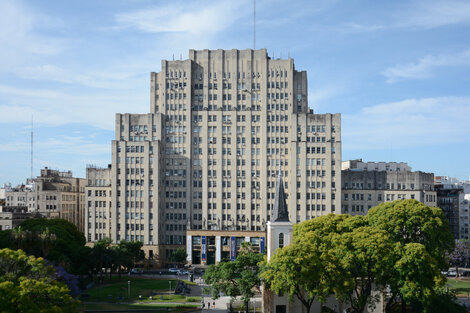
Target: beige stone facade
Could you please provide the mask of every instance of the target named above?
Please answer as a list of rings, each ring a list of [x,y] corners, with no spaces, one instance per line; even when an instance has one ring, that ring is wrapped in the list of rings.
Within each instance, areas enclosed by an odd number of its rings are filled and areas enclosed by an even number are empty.
[[[85,235],[88,242],[94,242],[106,238],[111,238],[111,233],[112,229],[111,222],[112,213],[111,190],[111,167],[105,168],[99,168],[91,166],[88,166],[86,170],[86,180],[85,195],[86,199],[85,204],[86,208],[85,213]]]
[[[64,219],[76,225],[79,231],[84,232],[85,213],[85,187],[86,183],[85,179],[73,177],[72,172],[68,171],[64,172],[48,169],[47,167],[41,170],[41,175],[35,179],[35,188],[36,212],[48,218],[59,218]]]
[[[22,206],[27,207],[28,212],[38,213],[47,218],[62,218],[76,225],[79,231],[84,232],[85,212],[85,179],[81,178],[74,178],[71,171],[63,172],[46,168],[41,170],[41,175],[30,181],[25,185],[6,191],[6,206],[13,207]]]
[[[372,162],[368,162],[366,166],[359,165],[351,167],[345,166],[345,164],[351,164],[351,160],[343,162],[342,181],[342,207],[341,212],[353,215],[366,215],[369,209],[382,203],[396,200],[411,199],[415,199],[429,206],[437,207],[437,196],[434,187],[434,174],[417,171],[411,171],[411,168],[405,163],[383,163],[379,170],[375,170],[382,162],[374,166]],[[363,163],[359,160],[354,160],[354,163]]]
[[[116,137],[112,144],[112,197],[113,209],[111,238],[115,241],[124,240],[142,240],[145,245],[161,247],[161,252],[186,244],[186,226],[194,230],[265,231],[267,221],[271,219],[277,173],[282,170],[285,183],[290,220],[298,222],[321,215],[340,211],[341,161],[341,127],[340,114],[314,114],[307,104],[307,73],[296,71],[293,59],[270,59],[265,50],[190,50],[188,61],[162,61],[162,72],[151,74],[151,102],[149,114],[118,114],[116,118]]]

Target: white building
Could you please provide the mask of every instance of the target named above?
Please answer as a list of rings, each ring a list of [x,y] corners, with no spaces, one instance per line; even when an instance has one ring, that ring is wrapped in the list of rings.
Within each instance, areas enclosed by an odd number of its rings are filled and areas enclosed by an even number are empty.
[[[151,254],[169,253],[186,244],[186,231],[189,224],[190,230],[265,231],[274,205],[274,195],[277,173],[282,170],[289,207],[289,218],[294,222],[299,222],[318,216],[340,211],[341,161],[341,123],[339,114],[314,114],[307,104],[307,73],[295,69],[293,59],[271,59],[265,50],[189,50],[189,59],[180,61],[162,61],[162,72],[151,73],[150,114],[116,114],[116,136],[112,143],[112,192],[111,237],[115,243],[121,240],[141,240]]]

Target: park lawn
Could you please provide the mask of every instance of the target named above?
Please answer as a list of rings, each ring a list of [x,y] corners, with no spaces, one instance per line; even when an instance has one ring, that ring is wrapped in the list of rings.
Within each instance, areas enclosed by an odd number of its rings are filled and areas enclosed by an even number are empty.
[[[121,280],[116,280],[114,279],[101,285],[97,284],[85,292],[90,295],[89,301],[116,301],[121,294],[124,300],[139,300],[139,295],[146,299],[154,293],[169,291],[169,281],[171,281],[172,289],[174,290],[177,280],[175,279],[150,279],[131,277],[124,278]],[[130,281],[130,299],[128,297],[128,281]],[[111,295],[113,299],[109,299],[108,295]]]
[[[133,304],[101,303],[91,303],[86,305],[86,310],[120,310],[143,309],[155,309],[154,313],[155,312],[167,312],[167,308],[168,307],[174,308],[168,312],[183,312],[190,308],[195,308],[198,306],[186,304]]]
[[[448,278],[447,281],[448,286],[449,284],[449,289],[455,292],[456,295],[463,296],[468,296],[470,292],[470,280],[465,280]]]

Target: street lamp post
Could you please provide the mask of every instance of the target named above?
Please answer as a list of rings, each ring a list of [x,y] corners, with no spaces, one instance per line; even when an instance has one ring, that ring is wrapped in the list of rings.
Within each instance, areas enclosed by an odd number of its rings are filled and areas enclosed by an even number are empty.
[[[130,283],[132,282],[128,281],[128,297],[130,300]]]
[[[169,282],[169,292],[171,295],[171,289],[172,291],[171,284],[171,279]]]

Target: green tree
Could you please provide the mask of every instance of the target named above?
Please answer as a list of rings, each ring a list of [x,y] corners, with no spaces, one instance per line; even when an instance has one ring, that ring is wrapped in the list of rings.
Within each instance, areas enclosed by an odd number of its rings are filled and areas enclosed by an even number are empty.
[[[11,234],[12,238],[14,241],[14,247],[17,249],[24,249],[25,243],[26,238],[28,234],[28,231],[26,231],[20,226],[17,227],[13,229],[12,228]]]
[[[103,269],[111,269],[112,267],[113,260],[112,258],[114,254],[112,251],[111,246],[112,240],[109,238],[105,238],[96,242],[93,246],[92,251],[92,255],[94,262],[94,272],[98,274],[102,280],[103,276]]]
[[[307,312],[309,312],[314,301],[324,299],[331,291],[329,288],[329,273],[332,269],[325,266],[324,254],[321,245],[317,244],[321,239],[316,232],[305,234],[302,238],[303,240],[298,239],[294,243],[282,248],[278,249],[269,262],[262,263],[262,270],[261,277],[265,282],[267,288],[278,294],[287,294],[292,299],[295,295],[304,306]]]
[[[441,209],[427,206],[416,200],[408,199],[410,200],[398,200],[381,204],[368,211],[367,220],[370,226],[374,226],[384,230],[389,233],[394,241],[404,244],[411,243],[418,243],[423,244],[428,252],[438,263],[439,267],[443,270],[448,268],[446,254],[451,253],[454,248],[454,238],[450,232],[448,223]]]
[[[21,250],[2,249],[0,252],[0,312],[78,312],[78,308],[79,302],[73,299],[69,294],[69,290],[65,284],[58,282],[54,279],[55,272],[51,266],[46,265],[43,259],[32,256],[28,256]]]
[[[314,301],[323,302],[330,294],[341,291],[345,294],[347,289],[343,286],[344,280],[342,276],[346,272],[342,268],[334,249],[339,241],[337,237],[365,224],[364,217],[352,217],[348,215],[340,215],[330,214],[294,225],[293,242],[288,246],[278,249],[269,262],[263,261],[261,277],[265,281],[266,287],[279,294],[283,293],[296,298],[303,304],[308,313]]]
[[[243,243],[242,248],[234,261],[223,261],[215,265],[211,265],[206,271],[204,278],[205,282],[213,288],[213,297],[218,298],[221,292],[233,299],[240,295],[245,307],[245,312],[248,312],[248,305],[250,300],[254,295],[254,291],[259,288],[260,284],[259,271],[259,263],[263,260],[263,255],[252,251],[252,246],[248,243]]]
[[[388,233],[395,244],[395,263],[389,269],[387,284],[391,291],[386,303],[386,311],[390,313],[396,303],[400,298],[402,312],[406,311],[407,303],[419,302],[422,307],[427,307],[445,281],[440,271],[448,268],[446,256],[453,250],[454,240],[445,217],[440,209],[429,207],[415,200],[399,200],[382,204],[370,210],[367,216],[367,220],[370,226],[380,229]]]
[[[143,243],[139,241],[121,241],[118,246],[119,246],[119,252],[121,255],[122,266],[123,266],[129,271],[138,263],[145,259],[145,254],[142,249]]]
[[[170,255],[169,260],[169,262],[181,265],[182,264],[183,264],[186,262],[187,254],[185,249],[181,247],[177,249]]]
[[[333,236],[333,248],[328,252],[332,255],[331,259],[338,265],[341,281],[332,281],[334,285],[333,288],[337,297],[338,298],[350,304],[353,312],[362,313],[366,307],[374,307],[379,300],[379,293],[376,292],[374,297],[374,288],[385,286],[389,275],[389,268],[393,266],[395,261],[394,252],[395,246],[390,237],[385,231],[369,226],[363,226],[344,233]]]
[[[86,274],[88,271],[83,267],[82,256],[87,254],[85,246],[86,241],[84,235],[78,231],[75,225],[65,220],[59,219],[49,219],[39,218],[37,219],[29,219],[20,224],[16,229],[21,228],[21,232],[26,235],[23,241],[22,247],[26,253],[40,257],[45,257],[56,265],[64,267],[68,272],[76,274]],[[17,247],[11,244],[5,247],[14,249]],[[18,233],[18,230],[13,230]]]

